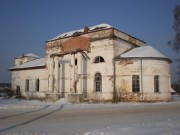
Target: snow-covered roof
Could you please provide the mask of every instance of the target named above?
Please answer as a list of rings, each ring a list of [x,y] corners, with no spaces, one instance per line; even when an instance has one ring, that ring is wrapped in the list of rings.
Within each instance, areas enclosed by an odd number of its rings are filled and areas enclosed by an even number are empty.
[[[29,53],[24,55],[28,57],[34,57],[39,58],[41,57],[32,53]]]
[[[154,48],[150,46],[141,46],[143,47],[138,47],[131,50],[121,55],[120,54],[120,58],[157,58],[168,59],[170,61],[167,57],[158,51]]]
[[[125,58],[130,57],[155,57],[168,58],[162,54],[158,51],[152,47],[150,46],[141,46],[143,47],[138,47],[131,50],[121,55],[121,57]]]
[[[9,69],[9,70],[20,69],[32,68],[36,67],[40,67],[45,66],[46,62],[45,58],[39,58],[41,59],[36,59],[32,61],[24,63],[20,65],[15,66]]]
[[[37,58],[41,58],[41,57],[37,55],[32,53],[27,53],[29,54],[24,54],[16,58],[27,57],[32,57]]]
[[[74,34],[79,33],[83,33],[84,29],[78,29],[80,30],[76,30],[64,33],[57,36],[52,39],[49,40],[55,40],[56,39],[68,37],[73,35]],[[96,26],[89,27],[89,31],[95,31],[105,29],[112,28],[112,26],[108,24],[101,24],[97,25],[94,25]]]

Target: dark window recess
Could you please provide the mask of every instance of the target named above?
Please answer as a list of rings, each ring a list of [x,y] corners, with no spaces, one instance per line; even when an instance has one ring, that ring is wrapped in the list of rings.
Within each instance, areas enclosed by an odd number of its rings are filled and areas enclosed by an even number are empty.
[[[30,80],[26,79],[25,84],[25,91],[29,92],[27,91],[29,91],[29,81]]]
[[[75,64],[77,67],[77,59],[75,59]]]
[[[104,58],[100,56],[99,56],[95,58],[94,63],[98,63],[105,62]]]
[[[35,89],[38,93],[39,90],[39,87],[40,83],[39,79],[36,79],[35,85]]]
[[[140,90],[139,76],[140,75],[133,75],[132,78],[132,91],[135,92],[139,92]]]
[[[100,73],[96,73],[95,76],[95,91],[97,92],[101,92],[102,84],[102,77]]]
[[[16,95],[19,95],[20,93],[20,86],[16,86]]]
[[[160,76],[156,75],[154,77],[154,92],[159,92],[159,77]]]

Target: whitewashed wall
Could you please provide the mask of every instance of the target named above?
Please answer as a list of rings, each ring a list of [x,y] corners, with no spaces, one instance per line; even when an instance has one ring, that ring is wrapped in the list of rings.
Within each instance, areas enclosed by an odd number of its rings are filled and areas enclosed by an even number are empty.
[[[29,91],[31,92],[35,91],[35,80],[38,79],[39,79],[40,83],[39,81],[39,92],[47,92],[48,88],[48,76],[46,68],[42,68],[44,69],[32,69],[26,70],[12,71],[12,89],[15,90],[16,90],[16,86],[20,86],[20,91],[25,91],[25,80],[28,79],[29,81]]]
[[[119,93],[119,91],[123,92],[122,91],[133,94],[132,93],[132,75],[139,75],[140,79],[140,93],[141,93],[140,97],[145,100],[161,100],[168,101],[171,99],[170,94],[170,69],[169,64],[167,61],[161,60],[142,60],[142,80],[143,82],[141,82],[141,60],[118,60],[120,61],[116,61],[116,89]],[[154,76],[157,75],[159,76],[159,92],[154,92]]]
[[[83,79],[82,82],[82,90],[85,96],[87,95],[88,98],[92,98],[94,99],[101,100],[112,99],[114,88],[114,57],[118,56],[134,46],[129,43],[122,40],[104,39],[100,40],[91,42],[91,51],[86,55],[88,55],[90,59],[82,59],[82,73],[81,78]],[[60,94],[62,92],[64,96],[68,96],[66,95],[71,92],[70,91],[72,83],[71,72],[71,62],[70,64],[71,55],[67,55],[63,57],[62,61],[60,61],[60,70],[59,77],[60,75],[59,86],[59,90]],[[97,72],[101,73],[102,77],[102,92],[95,92],[95,90],[94,77]],[[102,56],[104,58],[105,62],[101,63],[93,63],[95,58],[98,56]],[[77,92],[80,93],[78,86],[77,86]],[[77,74],[77,65],[76,67],[76,76]],[[75,58],[77,58],[77,54],[76,53]]]
[[[112,97],[112,92],[114,87],[113,84],[113,79],[111,79],[114,73],[113,59],[114,57],[114,47],[113,49],[114,44],[113,40],[107,39],[103,39],[105,40],[100,40],[92,42],[91,43],[91,53],[87,54],[90,58],[91,59],[87,61],[87,72],[89,75],[87,79],[87,89],[88,97],[96,99],[111,99]],[[97,72],[101,73],[102,77],[102,92],[95,92],[95,86],[94,79],[95,75]],[[104,58],[105,62],[99,63],[94,63],[94,61],[97,56],[100,56]]]
[[[59,76],[60,76],[59,79],[59,93],[63,94],[62,95],[62,97],[68,96],[67,95],[69,92],[70,94],[71,79],[71,66],[70,59],[70,55],[66,55],[66,57],[65,55],[61,61],[60,61]]]
[[[122,54],[128,50],[133,49],[135,46],[132,44],[128,42],[121,39],[116,38],[118,39],[114,40],[114,57],[120,56]]]

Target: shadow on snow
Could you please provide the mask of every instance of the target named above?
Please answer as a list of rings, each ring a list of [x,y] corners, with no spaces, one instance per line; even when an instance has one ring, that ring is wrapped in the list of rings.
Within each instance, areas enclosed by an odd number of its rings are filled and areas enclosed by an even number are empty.
[[[0,132],[2,132],[13,129],[17,127],[25,125],[31,123],[40,119],[48,116],[56,112],[58,112],[58,111],[63,109],[64,105],[60,105],[60,107],[59,108],[55,110],[45,114],[38,117],[36,117],[30,120],[23,122],[19,124],[14,125],[0,130]],[[50,106],[48,105],[43,108],[38,110],[36,110],[29,112],[24,113],[15,115],[14,116],[22,115],[24,114],[40,111],[46,109]],[[9,117],[13,117],[13,116],[9,116]]]

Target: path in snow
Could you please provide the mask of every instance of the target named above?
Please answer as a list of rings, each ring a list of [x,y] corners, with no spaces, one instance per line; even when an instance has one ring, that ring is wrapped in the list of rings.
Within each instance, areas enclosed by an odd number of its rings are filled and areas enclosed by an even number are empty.
[[[56,103],[36,101],[31,101],[12,99],[0,99],[0,135],[14,134],[15,135],[33,135],[38,134],[59,135],[145,135],[143,134],[149,135],[153,134],[164,135],[180,135],[180,104],[179,97],[175,96],[176,101],[167,103],[166,102],[158,103],[126,103],[110,104],[112,103],[104,104],[71,104],[67,103],[65,99],[62,99]]]

